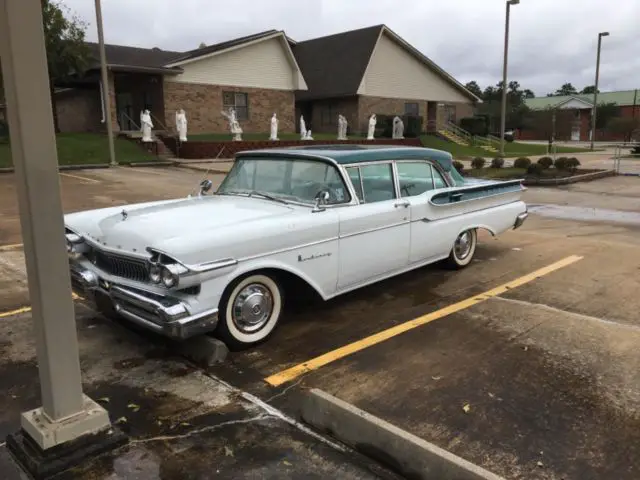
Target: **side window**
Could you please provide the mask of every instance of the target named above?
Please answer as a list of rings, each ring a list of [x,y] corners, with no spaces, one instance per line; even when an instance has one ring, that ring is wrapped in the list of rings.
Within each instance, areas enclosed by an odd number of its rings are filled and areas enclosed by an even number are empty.
[[[350,179],[352,183],[357,196],[360,202],[364,202],[364,199],[360,174],[360,169],[357,167],[348,167],[347,170]]]
[[[436,189],[445,188],[449,187],[448,186],[442,175],[441,175],[439,171],[432,167],[434,184]]]
[[[370,203],[389,200],[396,198],[392,166],[391,162],[386,164],[368,165],[360,167],[360,174],[362,178],[363,191],[363,195],[365,203]]]
[[[398,179],[401,197],[409,197],[419,195],[433,189],[433,173],[438,174],[429,163],[423,162],[397,162]]]

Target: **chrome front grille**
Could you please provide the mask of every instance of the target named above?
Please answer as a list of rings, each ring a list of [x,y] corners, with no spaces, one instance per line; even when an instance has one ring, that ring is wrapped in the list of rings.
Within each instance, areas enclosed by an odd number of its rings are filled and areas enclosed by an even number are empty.
[[[105,252],[94,249],[89,256],[90,260],[100,269],[114,276],[120,277],[139,282],[146,282],[148,278],[147,263],[143,260],[139,260],[123,256]]]

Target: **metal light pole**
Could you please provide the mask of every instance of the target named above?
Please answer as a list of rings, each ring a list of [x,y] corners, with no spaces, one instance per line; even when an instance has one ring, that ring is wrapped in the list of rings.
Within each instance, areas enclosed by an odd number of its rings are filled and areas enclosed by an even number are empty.
[[[42,407],[21,414],[21,431],[8,437],[7,446],[26,468],[33,474],[45,460],[46,455],[40,453],[87,435],[102,432],[106,435],[111,424],[106,410],[83,394],[76,327],[64,234],[56,147],[43,27],[41,0],[0,0],[0,47],[16,185],[28,280],[40,383]]]
[[[503,73],[503,87],[502,91],[501,114],[500,143],[500,149],[499,154],[502,158],[504,156],[505,136],[506,110],[507,86],[508,47],[510,14],[510,6],[519,4],[521,0],[508,0],[506,4],[505,37],[504,44]]]
[[[104,42],[103,26],[101,6],[101,0],[95,0],[95,5],[98,35],[101,67],[102,95],[102,101],[104,105],[105,119],[107,126],[107,131],[110,155],[110,165],[118,165],[115,155],[114,139],[113,132],[111,105],[109,97],[109,88],[106,57]]]
[[[598,34],[597,58],[596,65],[595,84],[594,99],[592,111],[592,115],[591,136],[590,146],[591,150],[594,150],[594,145],[596,129],[597,109],[597,98],[598,94],[599,74],[600,60],[602,37],[609,36],[609,32],[602,32]]]

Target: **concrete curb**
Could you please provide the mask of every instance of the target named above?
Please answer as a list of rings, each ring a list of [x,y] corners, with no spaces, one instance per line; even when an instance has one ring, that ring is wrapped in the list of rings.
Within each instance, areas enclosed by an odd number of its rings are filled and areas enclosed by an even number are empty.
[[[182,163],[178,163],[177,162],[176,167],[188,169],[194,171],[196,171],[206,173],[222,174],[226,175],[230,172],[224,170],[213,168],[206,168]]]
[[[133,168],[147,167],[164,166],[175,166],[177,162],[173,161],[156,161],[152,162],[137,162],[125,163],[121,163],[121,165],[126,165]]]
[[[229,352],[228,348],[225,343],[215,338],[206,335],[202,335],[180,342],[173,342],[172,346],[176,353],[183,356],[201,366],[208,367],[224,362]]]
[[[525,180],[524,185],[537,185],[541,186],[550,185],[564,185],[581,182],[589,181],[616,175],[615,170],[602,170],[602,171],[572,176],[570,177],[555,179],[547,179]]]
[[[107,169],[111,168],[111,164],[79,164],[77,165],[59,165],[59,171],[87,170],[96,169]],[[177,162],[171,161],[159,161],[155,162],[135,162],[131,163],[127,162],[122,162],[118,164],[118,166],[139,167],[169,166],[175,166]],[[14,173],[14,167],[4,167],[0,169],[0,174],[5,173]]]
[[[324,432],[360,452],[388,466],[401,475],[411,479],[468,480],[504,480],[504,479],[399,428],[361,410],[354,406],[317,389],[311,389],[302,405],[301,416],[303,421],[320,431]]]

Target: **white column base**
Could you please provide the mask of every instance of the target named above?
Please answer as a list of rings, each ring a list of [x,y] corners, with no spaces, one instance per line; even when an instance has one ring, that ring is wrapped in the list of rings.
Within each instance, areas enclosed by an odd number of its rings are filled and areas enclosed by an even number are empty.
[[[70,441],[87,434],[94,434],[110,428],[110,420],[107,411],[101,406],[87,396],[83,394],[83,410],[76,414],[58,421],[52,421],[44,412],[42,407],[22,413],[21,420],[21,427],[43,451],[50,448]]]

